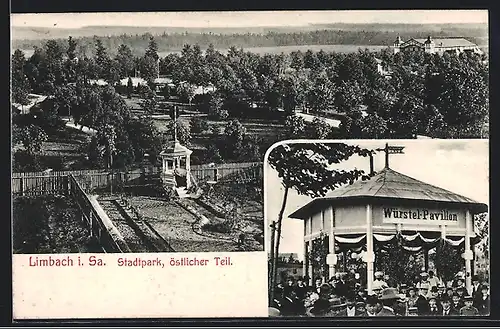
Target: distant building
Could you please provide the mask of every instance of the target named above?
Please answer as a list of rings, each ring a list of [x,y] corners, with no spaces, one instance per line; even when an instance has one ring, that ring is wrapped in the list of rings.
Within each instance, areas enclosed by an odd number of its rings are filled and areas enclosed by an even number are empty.
[[[426,39],[413,39],[413,38],[403,42],[399,35],[393,45],[394,53],[403,52],[419,52],[419,51],[432,54],[436,53],[438,54],[442,54],[446,52],[453,53],[467,52],[482,53],[482,52],[477,45],[463,38],[452,38],[432,39],[430,36]]]
[[[303,276],[304,272],[303,271],[303,262],[298,260],[298,257],[296,253],[280,253],[278,257],[278,265],[277,272],[279,280],[283,282],[290,277],[298,278]]]
[[[44,95],[30,94],[29,93],[28,98],[29,103],[25,105],[23,105],[16,103],[12,103],[13,107],[18,109],[20,114],[29,114],[34,107],[38,107],[48,99],[49,97]]]

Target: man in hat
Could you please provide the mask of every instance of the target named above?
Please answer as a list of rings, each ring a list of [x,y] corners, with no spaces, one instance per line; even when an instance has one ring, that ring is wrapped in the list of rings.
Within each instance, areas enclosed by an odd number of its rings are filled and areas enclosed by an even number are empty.
[[[381,309],[379,309],[380,302],[377,296],[373,295],[369,295],[366,299],[366,315],[370,317],[378,316],[377,315]]]
[[[319,299],[316,300],[313,305],[312,309],[310,309],[310,314],[317,317],[324,316],[330,311],[330,298],[331,288],[328,284],[324,284],[320,286],[320,288]]]
[[[389,275],[390,274],[385,273],[383,277],[383,281],[389,286],[387,287],[394,287],[394,289],[397,285],[395,281],[396,280],[391,279]]]
[[[442,311],[441,306],[437,301],[437,297],[433,296],[428,299],[429,307],[429,314],[427,315],[434,316],[438,316],[442,314]]]
[[[437,298],[439,294],[438,287],[436,286],[432,286],[430,291],[428,295],[428,298],[432,297]]]
[[[386,288],[382,290],[381,297],[379,298],[382,302],[383,306],[382,310],[376,315],[380,317],[391,316],[395,316],[394,308],[397,307],[397,302],[400,297],[396,288]]]
[[[446,292],[446,298],[450,299],[451,300],[453,296],[454,292],[454,289],[451,287],[447,287]]]
[[[441,300],[442,310],[442,316],[458,316],[459,314],[459,312],[455,310],[455,309],[451,307],[451,300],[448,298],[444,298]]]
[[[315,280],[315,284],[314,286],[317,293],[319,294],[321,289],[320,289],[323,283],[321,278],[319,277],[318,276]]]
[[[478,303],[476,307],[478,310],[480,315],[489,315],[490,313],[490,299],[489,286],[487,283],[483,283],[482,287],[481,288],[481,295],[479,299],[478,298]]]
[[[436,276],[432,270],[431,269],[428,273],[428,279],[427,279],[430,285],[431,289],[433,288],[431,287],[438,287],[438,286],[440,282],[439,278]]]
[[[465,296],[464,297],[464,302],[465,306],[460,309],[460,315],[463,316],[478,316],[479,314],[479,312],[477,308],[473,306],[473,297],[469,295]]]
[[[429,283],[421,283],[419,289],[419,295],[416,302],[416,307],[418,308],[418,312],[419,316],[426,315],[428,315],[429,311],[429,304],[427,299],[429,287]]]
[[[372,288],[373,291],[377,290],[381,291],[384,289],[389,287],[385,281],[383,281],[383,273],[380,271],[378,271],[374,273],[375,280],[373,281]]]
[[[458,313],[460,310],[464,305],[464,304],[457,292],[455,292],[452,297],[452,308],[454,308]]]
[[[340,317],[356,317],[363,316],[363,314],[360,314],[356,307],[356,303],[354,294],[350,293],[346,296],[346,308],[340,311],[338,315]]]
[[[280,315],[285,316],[297,316],[303,314],[303,310],[302,303],[298,300],[293,287],[288,286],[284,288],[284,297],[281,303]]]
[[[298,277],[297,280],[297,282],[295,288],[295,292],[299,300],[302,301],[305,299],[307,291],[307,287],[302,277]]]
[[[438,286],[438,299],[440,299],[446,296],[446,286],[442,283],[441,282]]]
[[[417,287],[419,290],[421,286],[424,285],[428,286],[430,290],[430,284],[428,280],[428,273],[426,272],[421,272],[420,276],[420,280],[417,285]]]
[[[408,296],[408,286],[406,284],[402,283],[401,285],[400,283],[399,289],[400,293],[406,296],[407,298]]]
[[[480,283],[479,279],[477,275],[473,275],[472,278],[472,295],[473,299],[480,295]]]
[[[416,303],[418,299],[417,291],[415,287],[411,287],[408,289],[408,293],[407,304],[408,308],[415,307],[416,307]]]

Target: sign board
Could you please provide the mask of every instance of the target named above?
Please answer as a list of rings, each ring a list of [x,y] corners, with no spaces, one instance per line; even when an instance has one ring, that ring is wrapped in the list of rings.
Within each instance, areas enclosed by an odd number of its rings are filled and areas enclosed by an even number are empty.
[[[389,207],[382,207],[382,213],[383,223],[389,223],[396,224],[400,223],[405,224],[430,225],[459,225],[459,220],[463,220],[463,213],[459,211],[446,209],[409,208]]]

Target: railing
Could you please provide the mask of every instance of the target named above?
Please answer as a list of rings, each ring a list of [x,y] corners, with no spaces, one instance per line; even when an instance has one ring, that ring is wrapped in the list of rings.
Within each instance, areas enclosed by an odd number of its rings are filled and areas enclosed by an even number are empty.
[[[77,180],[84,191],[88,192],[94,189],[98,189],[119,187],[124,188],[151,183],[152,179],[159,179],[162,169],[161,167],[150,166],[146,166],[141,168],[127,171],[93,170],[63,171],[41,172],[12,173],[11,187],[12,185],[11,193],[14,195],[33,195],[56,194],[63,194],[67,192],[68,186],[68,176],[71,175]],[[262,167],[262,162],[249,162],[245,163],[233,163],[210,165],[191,165],[191,174],[194,180],[199,184],[212,180],[213,181],[228,179],[238,173],[248,170],[249,168]]]
[[[89,197],[82,188],[79,183],[71,173],[70,175],[66,176],[68,181],[68,192],[75,200],[82,214],[82,219],[90,228],[91,236],[95,237],[106,252],[122,253],[131,251],[118,230],[100,206],[95,198]]]

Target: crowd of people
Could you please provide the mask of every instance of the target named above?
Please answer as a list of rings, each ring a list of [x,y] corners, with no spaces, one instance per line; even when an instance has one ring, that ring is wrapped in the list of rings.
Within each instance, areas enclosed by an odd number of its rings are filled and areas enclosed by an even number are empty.
[[[344,317],[354,317],[413,316],[485,316],[490,314],[490,301],[489,286],[487,281],[480,281],[477,276],[472,276],[472,287],[470,292],[466,290],[464,273],[460,272],[446,284],[431,271],[423,272],[410,284],[394,282],[389,275],[379,272],[375,272],[371,295],[361,284],[359,275],[350,275],[346,273],[337,273],[327,283],[320,277],[315,279],[311,287],[304,278],[289,278],[275,287],[275,297],[269,308],[270,316]]]

